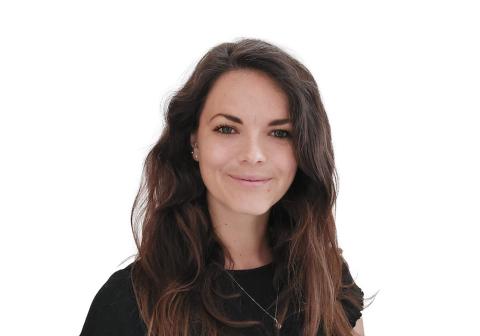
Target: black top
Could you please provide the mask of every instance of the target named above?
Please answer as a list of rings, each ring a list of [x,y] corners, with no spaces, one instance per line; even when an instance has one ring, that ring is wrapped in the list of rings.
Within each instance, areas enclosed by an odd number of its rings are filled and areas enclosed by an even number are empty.
[[[146,327],[140,317],[131,282],[130,272],[132,264],[112,274],[95,296],[89,310],[81,332],[80,336],[146,336]],[[271,315],[275,317],[275,307],[276,293],[272,285],[273,275],[273,263],[256,268],[245,270],[227,270],[243,288],[251,296]],[[225,279],[232,289],[236,288],[242,294],[240,298],[232,299],[226,306],[228,313],[237,320],[255,320],[263,322],[263,327],[253,327],[246,329],[244,334],[249,336],[262,335],[273,335],[274,321],[261,309],[225,274]],[[280,332],[280,336],[298,335],[301,321],[293,314],[285,320]],[[357,321],[363,314],[347,301],[341,301],[353,329]],[[351,283],[353,280],[348,268],[344,265],[342,279],[343,283]],[[364,292],[356,285],[352,289],[363,299]]]

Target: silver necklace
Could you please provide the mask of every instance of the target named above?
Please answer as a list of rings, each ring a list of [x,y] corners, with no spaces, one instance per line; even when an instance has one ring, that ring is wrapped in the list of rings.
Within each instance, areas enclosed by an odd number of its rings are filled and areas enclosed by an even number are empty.
[[[275,321],[275,326],[278,330],[281,329],[282,326],[278,321],[276,317],[277,315],[278,293],[278,288],[277,291],[277,295],[275,309],[275,316],[273,316],[266,311],[258,302],[251,297],[248,293],[235,279],[227,270],[226,272],[232,279],[249,298],[259,307],[270,317]]]

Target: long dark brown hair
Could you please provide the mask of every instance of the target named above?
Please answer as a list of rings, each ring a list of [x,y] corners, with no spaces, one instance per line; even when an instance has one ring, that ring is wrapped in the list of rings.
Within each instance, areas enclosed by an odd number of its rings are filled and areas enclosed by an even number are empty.
[[[280,290],[277,319],[283,324],[289,309],[303,313],[303,335],[314,336],[322,326],[325,335],[346,336],[353,332],[340,301],[346,299],[359,308],[362,304],[359,298],[342,289],[342,268],[346,262],[338,245],[333,212],[337,194],[337,181],[329,122],[314,78],[304,65],[275,45],[260,39],[242,39],[231,43],[223,43],[212,48],[202,57],[183,87],[171,96],[165,114],[165,126],[159,139],[147,155],[144,165],[141,184],[132,209],[131,217],[132,229],[138,250],[132,270],[132,281],[140,313],[147,328],[148,336],[190,335],[195,325],[198,335],[221,335],[224,328],[246,327],[259,323],[255,321],[238,322],[228,318],[219,305],[223,297],[215,282],[223,270],[228,252],[214,231],[206,202],[206,188],[200,175],[198,163],[191,158],[190,134],[198,128],[199,118],[210,89],[220,75],[235,69],[253,69],[267,74],[281,87],[288,97],[290,117],[293,125],[292,139],[298,166],[294,181],[284,196],[270,210],[268,229],[274,262],[274,284]]]

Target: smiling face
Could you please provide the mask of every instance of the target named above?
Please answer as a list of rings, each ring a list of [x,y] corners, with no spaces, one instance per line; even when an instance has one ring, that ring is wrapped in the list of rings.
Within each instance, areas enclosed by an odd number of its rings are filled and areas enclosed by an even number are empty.
[[[283,197],[294,179],[297,168],[291,136],[292,124],[288,122],[288,101],[284,92],[265,74],[259,71],[242,69],[229,71],[220,76],[210,90],[200,117],[198,130],[191,135],[191,144],[199,143],[194,153],[199,164],[200,172],[207,191],[207,198],[209,205],[226,208],[232,212],[255,215],[265,214],[277,202]]]

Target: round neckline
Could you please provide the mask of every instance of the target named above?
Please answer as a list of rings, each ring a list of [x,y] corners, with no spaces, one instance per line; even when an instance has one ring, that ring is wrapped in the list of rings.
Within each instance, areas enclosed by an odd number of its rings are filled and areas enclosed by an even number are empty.
[[[273,265],[273,261],[269,263],[255,268],[245,269],[235,269],[231,270],[229,269],[225,269],[225,271],[226,271],[237,274],[241,273],[245,273],[259,271],[266,269]]]

